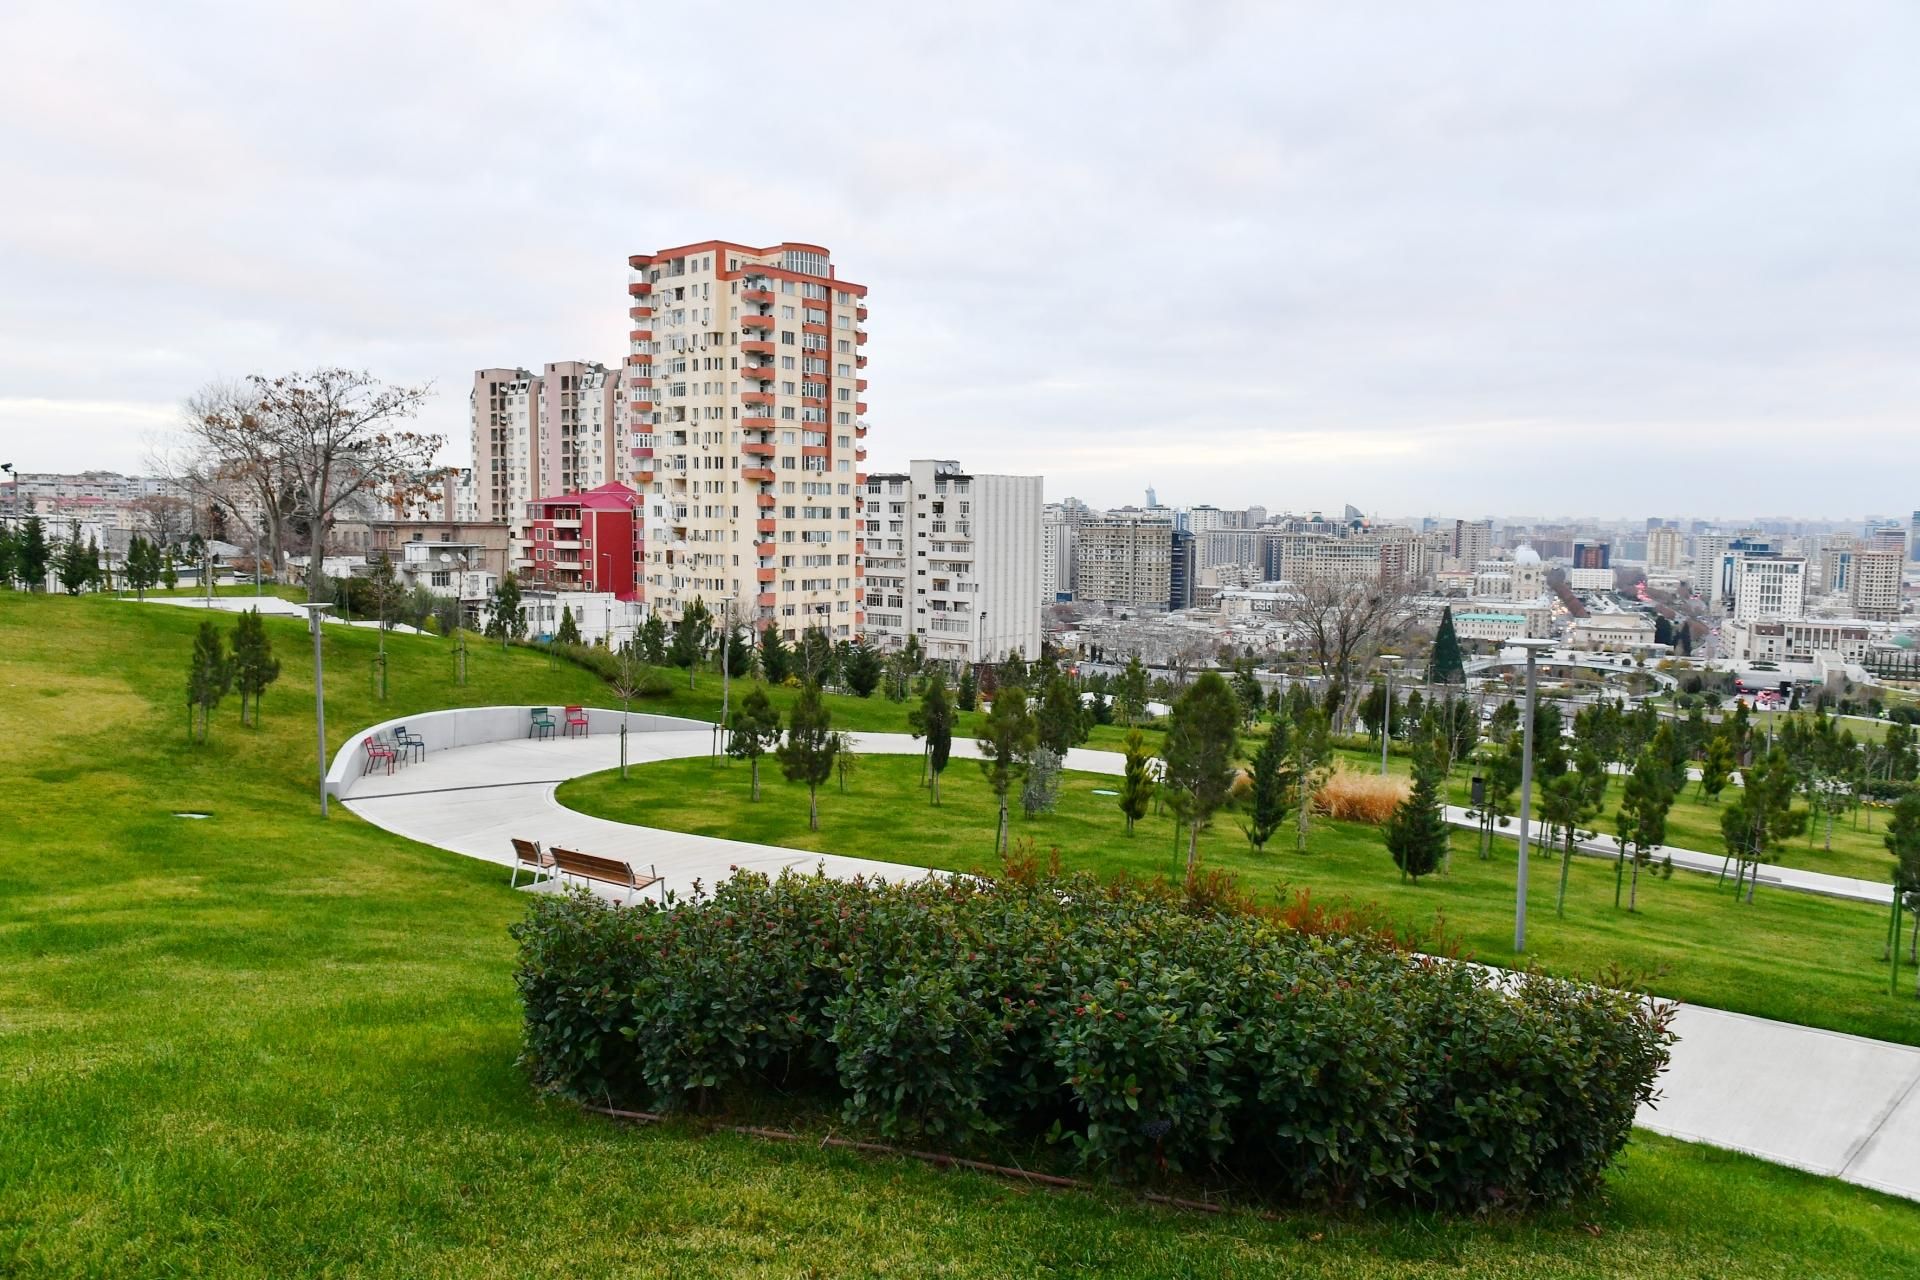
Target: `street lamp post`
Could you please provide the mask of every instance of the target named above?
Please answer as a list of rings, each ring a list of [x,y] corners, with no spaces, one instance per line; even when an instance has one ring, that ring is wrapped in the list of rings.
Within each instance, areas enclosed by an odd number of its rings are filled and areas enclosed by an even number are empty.
[[[1523,723],[1523,752],[1518,837],[1518,860],[1514,951],[1518,954],[1525,951],[1525,943],[1529,861],[1529,831],[1533,766],[1534,727],[1536,703],[1537,673],[1536,661],[1539,650],[1552,647],[1553,641],[1544,638],[1522,637],[1512,642],[1526,651],[1525,709]]]
[[[320,810],[323,820],[329,816],[329,805],[326,787],[326,735],[324,713],[324,685],[321,628],[324,613],[334,607],[329,603],[307,603],[302,606],[308,613],[313,646],[318,780]]]
[[[1392,707],[1392,667],[1384,667],[1384,695],[1382,711],[1381,736],[1381,777],[1386,777],[1389,772],[1389,749],[1390,733],[1393,720]]]

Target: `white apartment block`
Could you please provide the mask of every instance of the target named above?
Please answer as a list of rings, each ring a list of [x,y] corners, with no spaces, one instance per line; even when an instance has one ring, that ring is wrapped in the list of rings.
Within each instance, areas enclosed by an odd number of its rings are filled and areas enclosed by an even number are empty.
[[[529,503],[538,498],[582,491],[622,478],[618,372],[593,362],[564,361],[545,364],[537,375],[524,368],[493,368],[476,371],[469,399],[474,504],[479,519],[518,526]]]
[[[670,620],[697,596],[759,630],[772,622],[789,641],[816,625],[835,638],[855,637],[865,630],[864,550],[860,536],[865,441],[866,287],[837,278],[827,249],[795,242],[758,248],[714,240],[629,257],[630,351],[625,369],[628,478],[645,499],[645,595]]]
[[[968,473],[949,460],[914,460],[908,472],[868,475],[862,507],[866,550],[867,636],[881,650],[898,651],[914,635],[928,659],[951,663],[999,662],[1016,649],[1029,659],[1038,655],[1041,642],[1040,610],[1036,602],[1043,576],[1042,477]]]
[[[1853,551],[1849,576],[1849,596],[1854,613],[1860,618],[1878,621],[1892,621],[1899,618],[1902,605],[1903,551],[1892,549],[1862,549]]]
[[[1080,526],[1077,557],[1078,599],[1124,607],[1166,610],[1171,596],[1173,525],[1169,519],[1109,516],[1083,522]]]
[[[1744,622],[1795,620],[1804,616],[1806,596],[1806,562],[1803,557],[1756,553],[1737,555],[1734,564],[1734,619]]]
[[[1682,561],[1684,548],[1684,538],[1680,530],[1662,526],[1647,531],[1647,564],[1650,569],[1663,569],[1670,570],[1678,567]]]
[[[1079,512],[1060,503],[1048,503],[1043,507],[1042,516],[1041,605],[1050,607],[1063,595],[1073,599],[1076,592],[1076,560],[1078,541]]]
[[[1730,540],[1727,534],[1702,534],[1694,536],[1692,587],[1694,592],[1709,606],[1720,603],[1723,560]]]

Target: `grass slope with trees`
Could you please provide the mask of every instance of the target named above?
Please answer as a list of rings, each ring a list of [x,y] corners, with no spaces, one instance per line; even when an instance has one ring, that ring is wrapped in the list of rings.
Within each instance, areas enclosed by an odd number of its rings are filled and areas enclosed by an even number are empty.
[[[807,1274],[1226,1276],[1258,1271],[1332,1277],[1887,1276],[1920,1270],[1920,1207],[1740,1156],[1639,1135],[1598,1201],[1565,1212],[1466,1219],[1411,1213],[1366,1217],[1172,1213],[1121,1195],[1056,1194],[920,1164],[700,1132],[697,1123],[631,1130],[538,1097],[514,1063],[521,1029],[507,928],[525,908],[496,867],[403,841],[343,813],[320,822],[312,794],[311,679],[299,620],[264,620],[282,671],[261,697],[258,728],[241,727],[236,699],[215,704],[205,745],[187,740],[184,677],[201,615],[159,606],[0,594],[0,852],[7,878],[0,923],[0,1273],[20,1277],[183,1274],[441,1277],[577,1275],[784,1276]],[[470,645],[466,685],[455,685],[448,641],[389,636],[388,700],[372,695],[373,633],[326,631],[331,746],[383,717],[460,704],[606,702],[605,685],[581,669],[523,650]],[[710,715],[719,698],[706,675],[650,709]],[[833,833],[833,786],[822,789],[824,830]],[[900,708],[880,706],[873,727],[896,727]]]

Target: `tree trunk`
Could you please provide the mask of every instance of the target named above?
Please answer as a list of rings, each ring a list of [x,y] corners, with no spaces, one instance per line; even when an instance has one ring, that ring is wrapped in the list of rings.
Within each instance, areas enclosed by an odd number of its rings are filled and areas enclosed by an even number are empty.
[[[1623,885],[1625,854],[1625,846],[1622,842],[1616,864],[1616,884],[1615,907],[1619,908]]]
[[[937,807],[940,803],[939,783],[940,771],[930,769],[931,779],[931,797],[933,805]]]
[[[1628,909],[1631,914],[1637,907],[1637,883],[1640,860],[1637,852],[1633,862],[1633,870],[1630,883]]]
[[[809,816],[810,830],[817,832],[819,830],[818,821],[817,794],[816,784],[809,782]]]
[[[1197,821],[1189,823],[1189,833],[1188,852],[1186,870],[1186,882],[1188,886],[1192,885],[1197,857],[1197,843],[1199,827]]]
[[[1573,854],[1574,840],[1571,830],[1563,848],[1556,913],[1558,917],[1564,918],[1564,905],[1568,887],[1570,865]]]
[[[1003,791],[999,796],[998,815],[996,833],[996,855],[1003,855],[1005,851],[1005,843],[1007,831],[1008,811],[1006,796]]]
[[[750,796],[752,801],[757,802],[760,797],[758,778],[758,754],[750,756],[751,786]]]

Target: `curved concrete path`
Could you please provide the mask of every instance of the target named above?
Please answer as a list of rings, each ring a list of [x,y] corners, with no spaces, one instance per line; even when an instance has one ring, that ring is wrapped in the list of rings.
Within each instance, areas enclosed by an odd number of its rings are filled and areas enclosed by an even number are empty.
[[[1920,1201],[1920,1049],[1700,1007],[1682,1005],[1676,1019],[1677,1042],[1657,1107],[1643,1109],[1636,1123],[1655,1132],[1730,1149]],[[349,780],[343,802],[363,819],[411,839],[507,866],[512,835],[585,849],[657,866],[668,887],[684,895],[697,880],[709,886],[738,866],[774,874],[789,865],[805,871],[819,864],[835,876],[915,877],[934,873],[928,869],[621,824],[566,809],[554,796],[560,782],[619,765],[618,737],[606,734],[584,739],[492,742],[437,751],[397,772]],[[707,755],[714,741],[709,729],[629,733],[630,764]],[[921,745],[908,734],[856,734],[856,750],[874,754],[918,754]],[[1118,753],[1075,750],[1065,766],[1099,774],[1120,772]],[[955,757],[977,757],[973,741],[954,742]]]

